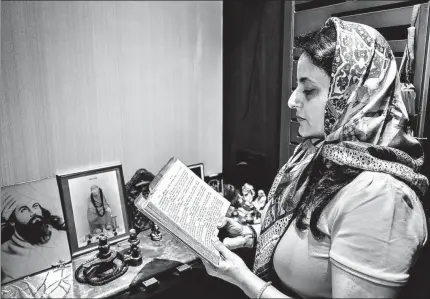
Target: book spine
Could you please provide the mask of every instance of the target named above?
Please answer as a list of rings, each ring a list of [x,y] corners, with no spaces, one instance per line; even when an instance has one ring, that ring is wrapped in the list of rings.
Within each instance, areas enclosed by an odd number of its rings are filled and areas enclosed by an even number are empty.
[[[142,209],[145,209],[147,206],[149,202],[149,200],[145,198],[141,193],[134,201],[135,206],[137,207],[139,211],[143,212]]]
[[[157,186],[161,180],[164,175],[168,170],[177,160],[177,158],[173,157],[168,161],[168,162],[153,179],[149,186],[150,193],[153,193],[156,189]]]

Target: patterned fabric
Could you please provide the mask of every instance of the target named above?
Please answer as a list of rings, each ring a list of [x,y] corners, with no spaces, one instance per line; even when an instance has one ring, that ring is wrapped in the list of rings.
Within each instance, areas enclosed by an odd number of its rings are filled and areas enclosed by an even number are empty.
[[[280,170],[268,195],[268,205],[257,246],[254,267],[254,272],[263,279],[267,279],[271,269],[273,255],[279,241],[286,230],[309,180],[308,174],[315,158],[321,154],[323,158],[338,164],[365,170],[388,173],[406,182],[422,196],[428,188],[428,179],[418,172],[423,163],[423,151],[419,142],[404,131],[408,118],[407,112],[401,97],[400,82],[395,59],[387,41],[374,29],[365,25],[341,20],[337,18],[329,18],[324,26],[335,26],[337,37],[335,54],[332,70],[328,99],[325,110],[324,127],[325,140],[317,144],[307,139],[297,147],[292,157]]]

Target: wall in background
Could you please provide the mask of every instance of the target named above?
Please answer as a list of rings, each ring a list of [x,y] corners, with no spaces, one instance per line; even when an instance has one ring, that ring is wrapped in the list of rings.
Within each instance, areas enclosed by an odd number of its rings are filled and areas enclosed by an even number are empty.
[[[64,172],[122,161],[126,182],[139,167],[155,173],[174,155],[187,164],[204,163],[206,173],[222,172],[222,1],[194,1],[183,2],[145,1],[123,2],[55,1],[10,1],[1,3],[1,45],[2,89],[0,109],[1,117],[1,186],[53,176],[56,172]]]

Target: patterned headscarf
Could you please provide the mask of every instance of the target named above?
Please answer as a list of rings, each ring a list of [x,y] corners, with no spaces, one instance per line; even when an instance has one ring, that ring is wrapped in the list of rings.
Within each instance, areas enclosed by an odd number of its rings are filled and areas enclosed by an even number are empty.
[[[267,278],[273,255],[280,238],[288,227],[299,201],[309,182],[308,172],[317,156],[323,157],[327,161],[363,170],[387,173],[405,182],[422,196],[428,188],[428,181],[426,177],[418,173],[423,163],[423,151],[419,142],[405,131],[405,125],[409,119],[401,96],[399,75],[393,53],[384,37],[374,29],[365,25],[341,20],[337,18],[329,18],[324,26],[333,26],[336,31],[336,45],[327,104],[325,108],[324,127],[324,140],[316,144],[307,139],[298,146],[289,161],[281,169],[275,179],[268,196],[268,209],[262,224],[254,265],[254,272],[262,278]],[[277,236],[274,242],[273,235]]]

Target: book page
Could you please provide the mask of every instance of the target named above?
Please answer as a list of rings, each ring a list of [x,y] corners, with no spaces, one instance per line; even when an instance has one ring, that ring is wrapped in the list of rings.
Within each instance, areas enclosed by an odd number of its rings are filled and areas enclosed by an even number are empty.
[[[226,214],[231,203],[203,181],[197,176],[185,165],[181,161],[177,160],[171,163],[171,159],[168,169],[164,169],[162,177],[157,183],[153,191],[145,204],[151,212],[151,216],[159,220],[160,223],[180,238],[180,231],[185,232],[188,236],[183,240],[187,245],[195,247],[194,250],[211,262],[217,264],[219,257],[218,251],[213,247],[211,239],[218,235],[217,223],[221,221]],[[190,237],[200,244],[191,244],[189,237]],[[163,216],[167,217],[171,223],[168,223]]]

